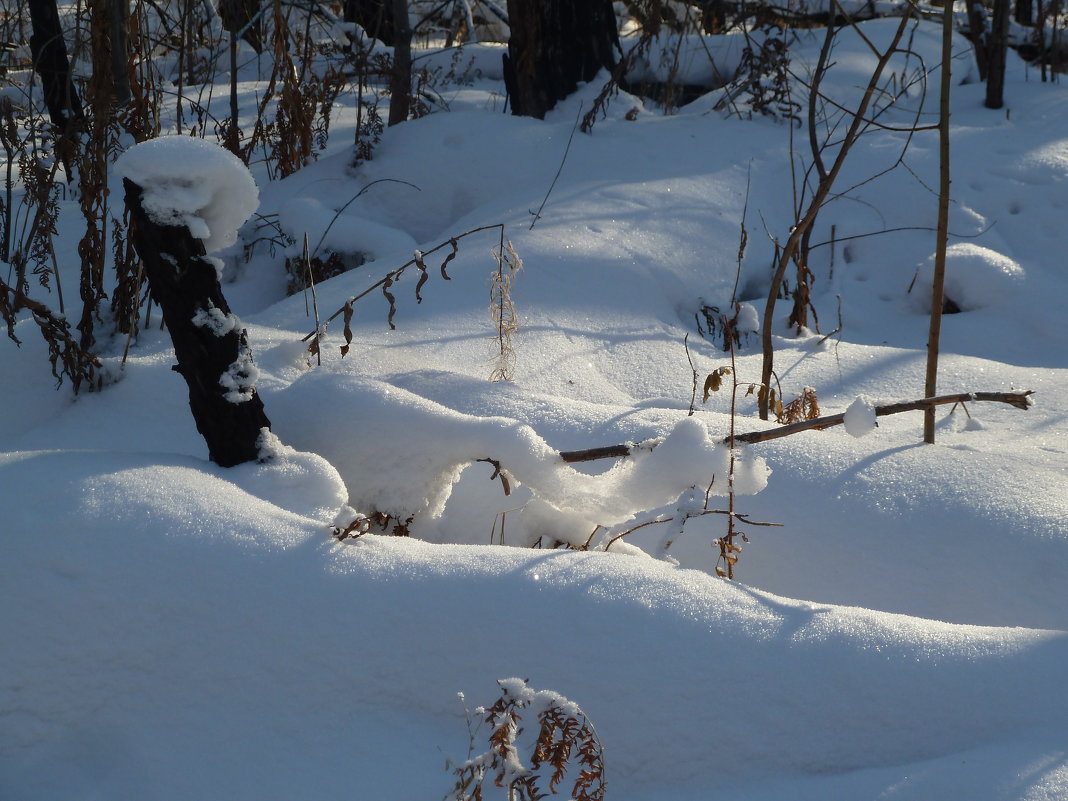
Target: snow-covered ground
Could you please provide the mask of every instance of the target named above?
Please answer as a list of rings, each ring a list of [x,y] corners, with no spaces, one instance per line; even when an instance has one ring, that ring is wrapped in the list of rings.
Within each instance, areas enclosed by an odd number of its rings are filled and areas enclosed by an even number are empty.
[[[520,320],[512,381],[490,383],[499,339],[487,310],[498,228],[461,238],[445,282],[438,271],[450,246],[426,256],[429,277],[416,303],[414,268],[393,285],[395,331],[380,289],[357,302],[346,357],[340,316],[325,333],[320,366],[301,340],[316,328],[304,295],[284,299],[283,251],[224,249],[226,296],[248,330],[266,411],[280,440],[265,463],[217,468],[196,431],[166,332],[142,330],[116,383],[76,399],[55,387],[33,321],[18,324],[22,347],[0,340],[0,799],[425,799],[445,796],[470,744],[461,691],[471,708],[497,699],[496,679],[519,676],[580,703],[604,744],[611,800],[936,799],[1048,801],[1068,798],[1068,323],[1064,255],[1068,241],[1068,91],[1010,59],[1005,111],[986,110],[961,39],[953,97],[953,241],[946,287],[963,312],[944,318],[940,392],[1035,390],[1032,409],[978,403],[938,414],[938,444],[922,445],[920,413],[896,415],[746,447],[738,458],[736,510],[779,527],[740,526],[748,536],[732,583],[714,576],[722,514],[680,520],[712,483],[711,508],[726,509],[730,383],[688,415],[694,381],[683,340],[701,380],[731,357],[698,333],[695,314],[738,297],[762,312],[774,246],[793,222],[791,168],[808,159],[806,131],[759,116],[747,121],[715,110],[715,93],[665,116],[630,95],[617,96],[590,136],[572,130],[601,87],[586,86],[539,122],[501,114],[499,75],[444,89],[452,109],[388,129],[372,160],[351,169],[352,114],[339,112],[327,154],[289,179],[271,184],[256,169],[261,214],[327,248],[362,247],[374,260],[316,287],[315,302],[323,319],[401,264],[467,231],[501,223],[524,264],[511,290]],[[813,235],[814,299],[822,331],[790,332],[779,301],[775,364],[786,400],[813,386],[825,414],[922,396],[927,322],[922,294],[934,243],[937,134],[915,134],[901,168],[864,183],[897,160],[907,134],[874,128],[859,142]],[[823,88],[840,103],[854,102],[875,61],[863,41],[843,32]],[[760,377],[760,346],[752,335],[737,354],[738,432],[764,429],[744,388]],[[373,511],[411,520],[409,539],[372,533],[338,543],[329,526]],[[894,62],[901,86],[925,63],[937,87],[938,28],[925,22],[908,39],[917,56]],[[557,451],[653,441],[628,459],[566,466]],[[879,121],[898,127],[933,120],[915,85]],[[819,31],[797,34],[792,67],[802,76],[822,44]],[[660,515],[676,521],[637,530],[604,552],[611,536]],[[861,26],[872,42],[889,41],[894,19]],[[750,241],[739,275],[736,262],[743,214]],[[104,356],[116,375],[124,341]],[[489,463],[496,459],[509,479],[509,496]],[[551,547],[592,541],[589,552]],[[78,235],[60,241],[69,261]]]

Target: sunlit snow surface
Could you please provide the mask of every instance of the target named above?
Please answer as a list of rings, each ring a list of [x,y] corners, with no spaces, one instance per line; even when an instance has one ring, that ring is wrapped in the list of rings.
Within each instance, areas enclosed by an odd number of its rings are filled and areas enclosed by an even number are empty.
[[[1068,94],[1012,61],[1007,91],[1012,115],[982,109],[982,84],[954,87],[954,234],[949,268],[963,313],[945,317],[939,392],[1037,390],[1032,410],[978,403],[939,414],[938,445],[921,445],[919,413],[872,418],[870,406],[922,395],[927,322],[916,289],[934,248],[930,230],[860,237],[878,229],[932,227],[936,201],[922,182],[900,169],[829,204],[815,227],[812,263],[820,329],[836,336],[776,328],[776,371],[787,400],[811,385],[825,414],[848,412],[847,425],[746,447],[737,464],[737,511],[773,527],[747,525],[735,583],[713,577],[723,515],[692,518],[662,554],[668,523],[635,530],[606,553],[551,550],[555,540],[595,543],[656,517],[676,521],[709,491],[709,509],[726,509],[731,384],[738,379],[736,432],[763,429],[746,389],[761,373],[757,336],[745,339],[723,387],[702,404],[700,383],[731,356],[696,330],[702,305],[726,310],[734,285],[762,318],[769,262],[792,222],[789,126],[723,118],[707,97],[667,118],[622,94],[589,136],[579,135],[533,230],[529,227],[561,163],[578,110],[600,91],[595,81],[540,122],[493,113],[494,74],[450,95],[452,110],[388,130],[373,160],[351,171],[352,113],[335,118],[335,151],[280,184],[258,173],[262,213],[324,245],[370,253],[375,260],[283,302],[285,248],[255,247],[250,264],[229,256],[225,294],[247,329],[267,413],[281,442],[264,442],[267,462],[223,470],[207,462],[164,331],[142,331],[116,384],[74,400],[54,387],[33,321],[18,324],[22,348],[1,342],[0,493],[0,799],[419,799],[443,797],[454,782],[442,764],[467,758],[468,732],[458,692],[473,706],[494,703],[498,678],[520,676],[580,703],[605,744],[610,798],[624,801],[916,799],[1043,801],[1068,797],[1068,590],[1068,372],[1064,277]],[[462,237],[444,281],[439,269],[450,246],[427,256],[429,279],[416,303],[414,271],[394,285],[396,331],[386,325],[389,303],[379,289],[356,304],[350,353],[341,359],[342,318],[326,329],[320,366],[301,340],[329,315],[392,269],[468,230],[501,222],[524,262],[513,289],[520,320],[513,382],[489,384],[497,338],[486,308],[498,230]],[[371,534],[339,544],[328,533],[340,508],[413,517],[410,539]],[[873,58],[856,36],[844,35],[825,88],[840,103],[855,98]],[[896,160],[903,137],[873,132],[843,171],[843,190]],[[555,452],[626,443],[635,451],[629,460],[564,466]],[[937,182],[936,136],[915,136],[908,167],[929,186]],[[937,65],[938,29],[924,24],[909,41],[929,66]],[[798,62],[819,52],[818,31],[794,44]],[[894,22],[865,24],[869,39],[886,42]],[[744,207],[750,243],[738,272],[738,245]],[[885,119],[906,124],[916,91]],[[213,219],[192,196],[179,212]],[[490,462],[497,461],[511,482],[506,496]],[[106,362],[118,374],[122,342]]]

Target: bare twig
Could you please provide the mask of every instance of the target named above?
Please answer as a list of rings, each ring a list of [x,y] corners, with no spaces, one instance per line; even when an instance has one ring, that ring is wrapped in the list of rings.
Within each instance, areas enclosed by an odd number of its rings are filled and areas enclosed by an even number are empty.
[[[698,372],[694,364],[688,345],[688,332],[684,337],[684,347],[686,355],[692,374],[692,390],[691,399],[688,411],[688,416],[693,416],[695,412],[696,398],[698,383]]]
[[[827,171],[826,178],[820,181],[809,202],[807,210],[794,226],[786,243],[781,250],[768,294],[762,325],[762,344],[763,358],[761,382],[765,386],[769,385],[773,368],[773,356],[772,339],[775,305],[786,271],[801,244],[801,240],[811,226],[824,203],[852,147],[861,133],[865,115],[886,67],[897,50],[898,45],[905,32],[911,13],[905,13],[888,47],[882,52],[852,119],[851,123],[832,166]],[[759,414],[762,419],[768,419],[769,405],[767,398],[762,396],[759,403]]]
[[[565,166],[574,137],[575,133],[579,126],[579,117],[582,111],[582,107],[580,103],[575,122],[572,128],[563,154],[557,170],[551,183],[539,207],[536,212],[532,212],[533,217],[528,230],[532,230],[535,225],[541,218],[541,214]]]
[[[699,512],[692,513],[691,517],[698,517],[713,514],[727,515],[730,520],[738,520],[747,525],[762,527],[782,527],[786,524],[780,523],[756,521],[749,519],[746,515],[728,510],[706,509]],[[669,515],[642,522],[612,537],[605,545],[604,550],[608,551],[615,542],[636,531],[651,525],[670,523],[677,518]]]
[[[511,495],[511,486],[507,474],[503,472],[502,467],[499,461],[491,458],[479,458],[474,461],[481,462],[485,462],[489,464],[494,468],[494,472],[490,477],[491,481],[495,479],[500,479],[503,491],[505,496]]]

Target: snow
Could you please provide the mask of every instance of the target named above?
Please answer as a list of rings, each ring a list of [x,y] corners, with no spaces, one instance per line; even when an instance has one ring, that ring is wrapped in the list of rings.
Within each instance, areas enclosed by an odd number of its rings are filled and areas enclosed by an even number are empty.
[[[226,370],[219,378],[219,385],[226,390],[224,397],[228,402],[236,404],[249,401],[253,398],[260,373],[253,360],[251,350],[243,343],[239,345],[237,358],[228,366]]]
[[[1068,433],[1063,204],[1068,93],[1012,60],[1006,90],[1012,117],[982,108],[982,84],[954,85],[954,205],[947,291],[963,312],[944,317],[939,392],[1036,390],[1030,410],[979,402],[938,414],[937,445],[922,444],[920,413],[874,416],[874,406],[922,395],[927,329],[922,298],[934,247],[932,186],[937,174],[937,135],[916,133],[905,169],[861,184],[899,154],[901,133],[872,129],[843,170],[843,193],[819,214],[809,263],[822,333],[787,328],[788,299],[777,305],[772,336],[783,401],[812,386],[824,415],[845,412],[845,425],[739,448],[729,498],[727,434],[767,429],[746,389],[760,377],[760,346],[751,332],[732,353],[696,332],[701,306],[740,303],[739,331],[758,331],[775,243],[792,225],[791,126],[709,112],[722,89],[670,114],[621,94],[588,136],[576,133],[558,181],[535,222],[581,109],[601,90],[595,80],[540,122],[499,114],[499,47],[470,49],[486,70],[449,93],[452,109],[388,129],[373,159],[352,169],[353,115],[339,108],[323,158],[283,181],[268,181],[259,164],[260,212],[300,246],[373,255],[375,260],[315,286],[321,321],[421,250],[430,269],[417,303],[415,270],[394,283],[396,331],[380,288],[355,303],[347,356],[339,318],[323,329],[320,365],[303,340],[317,325],[305,297],[283,298],[286,249],[254,248],[248,265],[230,257],[225,292],[233,314],[202,308],[195,320],[219,334],[244,326],[257,363],[238,361],[226,378],[236,401],[255,384],[273,426],[257,442],[260,460],[224,470],[208,461],[166,333],[153,326],[102,354],[116,383],[76,398],[57,390],[32,319],[19,319],[20,347],[0,341],[0,505],[0,799],[441,798],[456,781],[447,769],[487,750],[485,726],[471,744],[463,706],[489,708],[505,687],[537,706],[566,698],[583,709],[605,747],[609,798],[625,801],[880,799],[1024,801],[1068,798],[1068,698],[1063,689],[1068,653]],[[196,226],[213,247],[232,243],[258,201],[254,182],[221,148],[173,135],[130,148],[115,169],[151,191],[156,215]],[[489,383],[499,341],[486,312],[499,228],[461,238],[445,282],[438,271],[450,237],[500,222],[526,265],[511,289],[520,320],[513,381]],[[840,102],[855,98],[873,58],[860,36],[843,32],[826,88]],[[713,575],[731,502],[744,536],[734,583]],[[625,458],[566,465],[558,452],[619,444],[632,452]],[[74,253],[80,235],[76,202],[62,201],[59,253]],[[921,23],[909,41],[929,65],[937,65],[938,26]],[[798,32],[792,51],[799,70],[819,53],[821,32]],[[704,405],[692,379],[734,367]],[[915,118],[916,91],[880,119],[902,125]],[[860,25],[872,42],[886,41],[893,20]],[[737,55],[739,40],[709,37],[712,52]],[[360,520],[364,533],[338,542],[330,530]],[[253,63],[241,75],[248,110],[255,106]],[[743,209],[750,241],[739,271],[738,246]],[[77,285],[77,259],[62,259],[65,286]]]
[[[240,326],[240,321],[232,314],[225,313],[209,302],[208,308],[198,309],[193,318],[193,325],[209,329],[215,335],[221,337]]]
[[[684,416],[664,435],[598,475],[586,475],[562,462],[554,449],[531,428],[508,418],[465,415],[373,378],[336,373],[329,368],[307,372],[282,391],[270,396],[270,405],[275,411],[275,432],[296,447],[321,454],[335,465],[351,490],[350,502],[356,509],[374,509],[402,519],[415,515],[418,527],[434,527],[465,468],[478,459],[494,459],[501,463],[517,487],[524,487],[552,509],[553,528],[546,531],[544,518],[532,525],[521,541],[533,542],[544,536],[581,544],[595,525],[609,526],[629,520],[636,513],[668,504],[691,485],[707,486],[715,474],[726,475],[727,450],[713,441],[703,421]],[[740,463],[735,489],[740,495],[757,493],[767,482],[767,467],[758,456]],[[324,407],[320,398],[339,398],[340,403]],[[301,409],[315,409],[315,414],[302,414]],[[546,508],[538,518],[552,513]]]
[[[947,247],[944,286],[945,296],[953,301],[961,311],[971,311],[997,304],[1010,303],[1016,295],[1025,277],[1024,268],[1014,260],[989,248],[966,242],[958,242]],[[913,308],[926,313],[930,312],[931,295],[934,271],[933,255],[920,268],[911,294]]]
[[[853,437],[860,438],[872,432],[877,426],[875,409],[871,403],[862,397],[857,397],[844,412],[843,424],[846,430]]]
[[[280,210],[279,221],[282,230],[291,236],[295,243],[288,252],[296,257],[303,253],[303,236],[308,235],[309,255],[314,256],[331,251],[348,254],[362,254],[370,261],[381,255],[403,250],[415,250],[416,241],[406,232],[348,213],[344,206],[336,210],[325,207],[319,199],[310,197],[299,197],[286,202]]]
[[[238,158],[217,144],[190,136],[162,136],[141,143],[125,151],[114,165],[115,174],[143,188],[142,204],[151,219],[159,225],[186,225],[194,237],[203,240],[206,252],[210,254],[236,243],[238,229],[257,210],[259,193],[252,175]]]

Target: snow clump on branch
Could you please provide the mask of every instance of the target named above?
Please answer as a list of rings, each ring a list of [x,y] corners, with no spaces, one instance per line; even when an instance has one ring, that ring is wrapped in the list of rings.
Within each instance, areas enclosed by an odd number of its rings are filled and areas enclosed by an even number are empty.
[[[143,190],[142,205],[151,220],[161,225],[185,225],[195,238],[202,240],[207,254],[217,251],[236,243],[238,230],[258,207],[259,195],[255,181],[245,165],[235,156],[220,146],[190,136],[165,136],[143,142],[126,151],[115,163],[116,174],[138,185]]]
[[[857,397],[847,409],[844,415],[843,422],[847,433],[856,438],[862,437],[869,433],[877,427],[876,416],[876,411],[873,405],[862,397]]]

